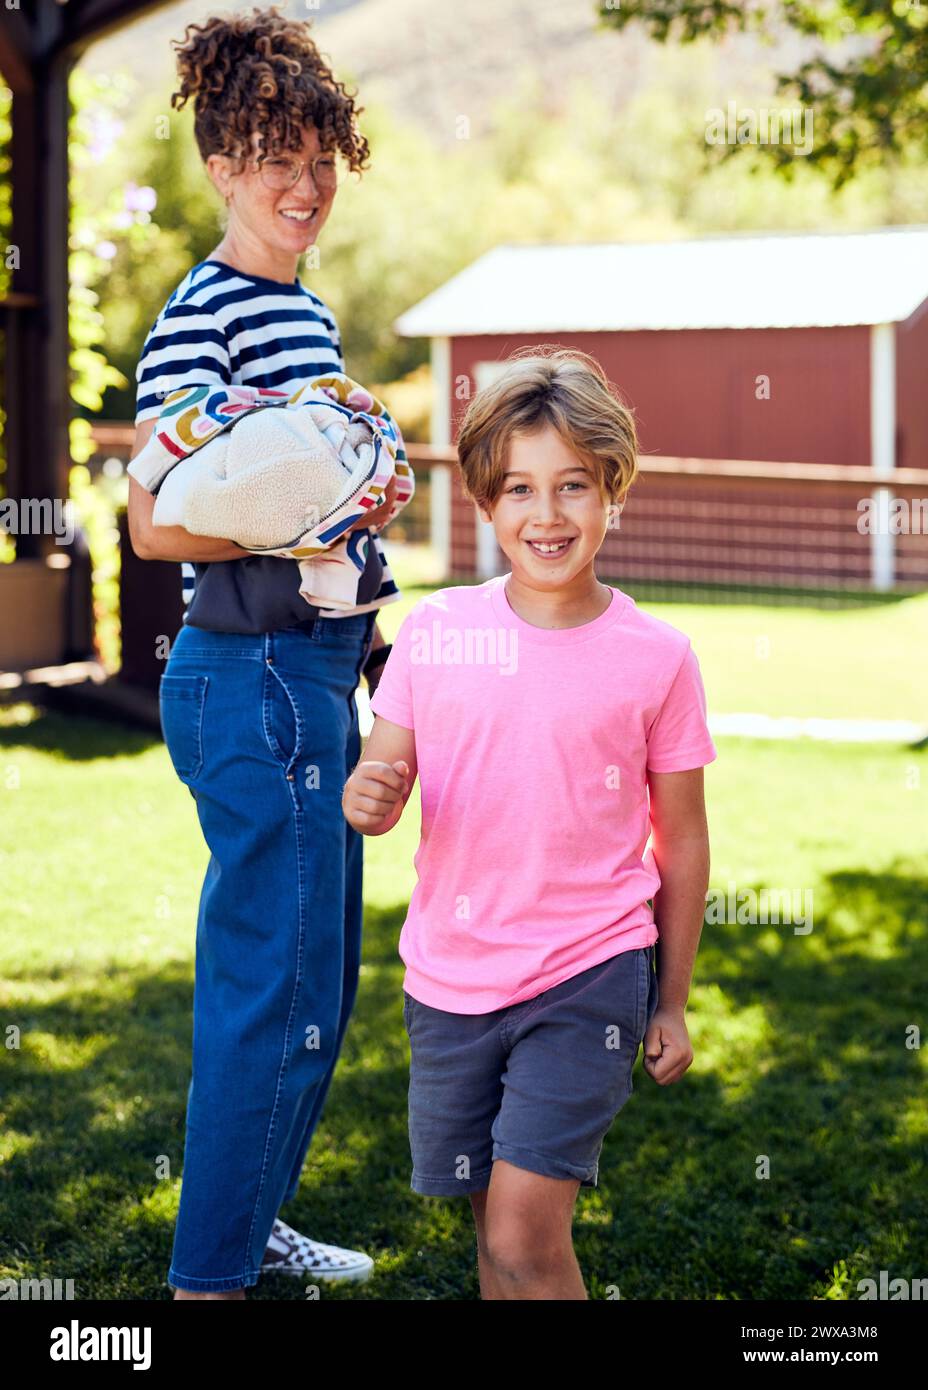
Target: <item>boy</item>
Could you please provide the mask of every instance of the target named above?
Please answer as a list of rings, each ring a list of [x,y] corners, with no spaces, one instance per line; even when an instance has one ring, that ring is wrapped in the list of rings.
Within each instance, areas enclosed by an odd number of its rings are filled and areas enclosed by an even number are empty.
[[[419,774],[423,823],[415,863],[418,879],[398,946],[406,968],[404,1018],[411,1044],[409,1115],[413,1191],[470,1197],[475,1218],[482,1299],[586,1299],[570,1233],[579,1186],[595,1186],[603,1137],[632,1091],[632,1068],[643,1040],[646,1070],[660,1086],[677,1081],[693,1060],[684,1014],[703,919],[710,861],[701,769],[715,758],[697,660],[684,633],[638,609],[631,597],[596,580],[593,561],[638,469],[635,424],[595,360],[583,352],[535,348],[511,358],[503,374],[475,396],[463,420],[457,448],[466,494],[493,528],[512,571],[480,585],[444,588],[415,605],[400,628],[371,705],[376,717],[363,757],[343,789],[343,811],[358,832],[379,836],[395,826]],[[654,969],[657,936],[662,941],[658,982]]]

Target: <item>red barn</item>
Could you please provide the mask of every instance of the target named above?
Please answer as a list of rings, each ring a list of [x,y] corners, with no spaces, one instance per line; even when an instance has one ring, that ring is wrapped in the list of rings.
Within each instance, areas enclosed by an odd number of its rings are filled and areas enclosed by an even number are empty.
[[[493,249],[400,316],[393,327],[403,336],[430,338],[435,383],[431,443],[450,445],[469,396],[519,347],[545,342],[580,348],[594,355],[635,410],[642,448],[642,470],[621,517],[621,530],[607,536],[600,573],[616,577],[709,583],[911,590],[928,586],[928,537],[925,532],[928,485],[928,227],[918,226],[839,234],[742,234],[651,244],[505,245]],[[490,529],[478,520],[451,473],[435,469],[432,519],[451,574],[487,576],[507,568]],[[861,517],[870,498],[883,502],[883,524],[866,529]]]

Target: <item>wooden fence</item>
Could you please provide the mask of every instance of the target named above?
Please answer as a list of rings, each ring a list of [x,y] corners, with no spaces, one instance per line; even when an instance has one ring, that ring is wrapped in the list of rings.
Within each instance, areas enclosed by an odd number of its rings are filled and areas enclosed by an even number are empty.
[[[679,584],[704,587],[904,593],[928,589],[928,469],[897,469],[886,475],[865,467],[643,456],[616,528],[608,532],[596,566],[600,577],[640,585]],[[445,558],[449,576],[483,578],[509,568],[491,528],[482,523],[463,494],[454,449],[411,445],[407,448],[417,476],[429,469],[432,480],[432,536]],[[868,513],[875,524],[867,531]]]
[[[928,469],[904,468],[885,475],[864,467],[739,460],[679,458],[644,455],[616,528],[607,533],[597,566],[600,577],[641,587],[664,584],[726,589],[906,593],[928,589]],[[447,578],[485,578],[509,568],[492,532],[463,494],[454,448],[409,443],[406,448],[417,477],[417,499],[407,518],[386,533],[385,539],[430,540],[443,558]],[[99,456],[130,457],[134,429],[131,425],[99,423],[92,429]],[[870,532],[863,528],[868,507],[877,526]]]

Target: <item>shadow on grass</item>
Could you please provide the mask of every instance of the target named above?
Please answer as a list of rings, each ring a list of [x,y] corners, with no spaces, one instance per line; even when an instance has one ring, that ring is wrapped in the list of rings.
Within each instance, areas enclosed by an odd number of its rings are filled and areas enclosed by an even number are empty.
[[[117,756],[131,756],[146,752],[151,747],[164,744],[159,735],[103,718],[98,719],[81,715],[66,715],[35,705],[27,705],[28,713],[25,723],[14,719],[8,706],[0,706],[0,750],[12,747],[32,749],[71,761],[86,761]]]
[[[922,1021],[926,964],[926,880],[859,869],[835,875],[823,886],[827,904],[807,937],[787,927],[705,927],[688,1018],[696,1063],[677,1086],[658,1088],[637,1064],[634,1093],[605,1138],[597,1189],[583,1188],[574,1223],[576,1250],[591,1298],[688,1299],[856,1298],[856,1281],[888,1268],[892,1277],[920,1277],[928,1266],[928,1198],[924,1178],[925,1098],[919,1054],[905,1046],[906,1028]],[[179,1186],[191,1036],[192,968],[172,965],[153,974],[114,966],[91,977],[65,964],[56,979],[74,979],[67,997],[44,1004],[24,1000],[4,1013],[22,1029],[22,1049],[0,1053],[12,1151],[3,1166],[3,1274],[74,1279],[77,1298],[170,1298],[166,1282]],[[395,950],[405,906],[367,913],[364,965],[357,1004],[325,1111],[307,1158],[300,1192],[283,1215],[314,1238],[369,1250],[377,1268],[367,1285],[321,1285],[325,1300],[475,1299],[478,1295],[468,1200],[429,1199],[412,1192],[406,1122],[408,1045],[401,1019],[402,965]],[[248,1293],[251,1299],[304,1300],[304,1281],[269,1275]],[[169,1156],[173,1180],[154,1179],[158,1155]],[[756,1176],[763,1155],[769,1160],[770,1178]]]

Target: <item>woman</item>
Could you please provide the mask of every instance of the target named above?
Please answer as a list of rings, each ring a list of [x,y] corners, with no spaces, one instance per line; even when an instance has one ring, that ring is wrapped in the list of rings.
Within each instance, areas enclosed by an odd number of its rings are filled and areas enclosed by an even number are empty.
[[[372,536],[356,609],[338,617],[322,617],[300,595],[296,561],[248,554],[234,543],[151,524],[154,497],[130,478],[129,519],[133,549],[143,558],[182,561],[194,580],[161,683],[159,708],[175,773],[190,788],[211,855],[200,899],[197,929],[192,1078],[188,1096],[183,1183],[168,1281],[178,1298],[241,1298],[263,1270],[278,1268],[323,1278],[367,1278],[370,1257],[305,1238],[278,1219],[278,1208],[297,1191],[302,1164],[333,1073],[358,984],[361,926],[362,839],[344,820],[340,803],[343,784],[361,755],[354,693],[363,670],[372,689],[388,648],[375,625],[376,608],[396,591]],[[222,382],[290,389],[310,374],[345,369],[336,322],[324,302],[296,279],[299,257],[317,239],[333,205],[340,169],[361,171],[369,152],[351,99],[319,57],[306,23],[284,19],[275,8],[189,26],[177,52],[180,87],[171,105],[195,98],[195,136],[209,176],[229,209],[224,235],[210,257],[193,267],[167,301],[148,335],[137,370],[136,455],[150,436],[165,393],[187,382]],[[390,513],[396,484],[360,527]]]

